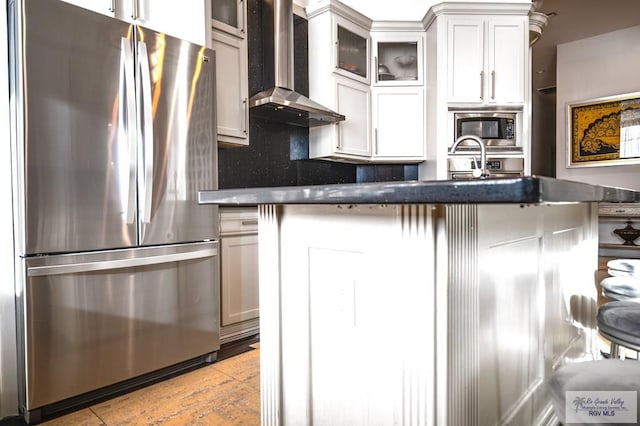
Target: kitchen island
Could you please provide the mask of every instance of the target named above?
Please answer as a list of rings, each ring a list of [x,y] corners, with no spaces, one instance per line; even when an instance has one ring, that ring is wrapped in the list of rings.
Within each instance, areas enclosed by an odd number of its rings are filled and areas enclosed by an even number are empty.
[[[538,177],[519,178],[458,181],[397,182],[209,191],[199,192],[199,202],[223,205],[259,205],[259,259],[261,326],[261,378],[262,424],[403,425],[451,425],[546,424],[554,419],[544,384],[552,371],[564,363],[596,357],[595,338],[598,202],[639,202],[639,192]]]

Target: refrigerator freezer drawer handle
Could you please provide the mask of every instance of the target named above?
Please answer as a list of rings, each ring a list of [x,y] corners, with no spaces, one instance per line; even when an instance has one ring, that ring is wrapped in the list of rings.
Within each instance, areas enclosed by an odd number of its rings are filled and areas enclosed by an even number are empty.
[[[52,265],[33,267],[27,268],[27,275],[31,277],[40,276],[56,275],[88,272],[136,267],[173,262],[182,261],[217,256],[217,248],[210,248],[187,253],[179,253],[153,256],[129,259],[110,260],[98,262],[90,262],[61,265]]]
[[[153,128],[151,80],[148,55],[145,42],[139,42],[139,68],[142,87],[141,93],[142,93],[141,106],[143,110],[142,118],[143,134],[144,182],[143,187],[143,199],[140,207],[141,213],[141,221],[148,224],[151,220],[153,181],[153,166],[154,162],[153,153],[153,145],[154,141]]]

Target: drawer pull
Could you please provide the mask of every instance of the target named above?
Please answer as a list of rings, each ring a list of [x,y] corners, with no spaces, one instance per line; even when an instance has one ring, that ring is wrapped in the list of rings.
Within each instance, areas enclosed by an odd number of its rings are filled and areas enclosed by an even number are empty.
[[[258,221],[257,219],[255,220],[242,220],[241,224],[244,226],[245,225],[258,225]]]

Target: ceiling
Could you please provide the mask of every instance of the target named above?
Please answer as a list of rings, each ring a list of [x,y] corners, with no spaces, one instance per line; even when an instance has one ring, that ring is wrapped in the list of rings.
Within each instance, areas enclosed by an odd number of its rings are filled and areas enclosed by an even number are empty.
[[[532,86],[534,90],[556,87],[556,45],[590,37],[633,26],[640,25],[640,0],[544,0],[535,2],[538,7],[536,11],[551,15],[539,41],[532,48]]]

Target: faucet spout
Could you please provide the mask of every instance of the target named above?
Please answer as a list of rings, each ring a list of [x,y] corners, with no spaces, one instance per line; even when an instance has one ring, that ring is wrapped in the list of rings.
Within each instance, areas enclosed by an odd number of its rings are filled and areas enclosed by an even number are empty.
[[[471,140],[475,142],[479,145],[480,149],[480,161],[481,163],[479,168],[475,159],[474,161],[476,164],[476,169],[479,169],[480,175],[476,177],[485,178],[490,175],[486,169],[486,147],[483,141],[478,137],[474,135],[463,135],[458,137],[450,149],[450,153],[453,154],[455,153],[460,143],[466,140]]]

